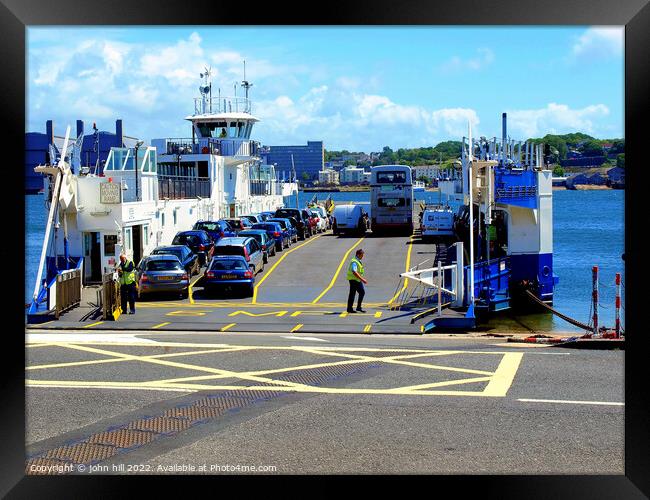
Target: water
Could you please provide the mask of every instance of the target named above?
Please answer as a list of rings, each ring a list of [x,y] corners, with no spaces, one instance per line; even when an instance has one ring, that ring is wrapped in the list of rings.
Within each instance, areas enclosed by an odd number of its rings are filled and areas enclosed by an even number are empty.
[[[620,272],[624,278],[625,267],[621,257],[624,252],[624,190],[567,191],[558,189],[554,193],[554,272],[561,279],[555,290],[554,307],[561,312],[582,322],[589,323],[592,285],[592,265],[599,265],[600,283],[599,290],[601,306],[599,321],[601,325],[614,326],[615,273]],[[26,303],[30,300],[33,291],[47,215],[43,195],[26,195],[26,240],[25,245],[26,267]],[[515,316],[507,312],[490,319],[489,326],[499,329],[509,329],[517,331],[527,331],[580,332],[577,328],[550,314]],[[369,201],[369,192],[335,192],[330,194],[335,203]],[[300,192],[298,205],[303,206],[316,194],[323,201],[329,193]],[[438,202],[438,192],[415,192],[416,199],[432,203]],[[295,207],[295,197],[285,199],[287,206]],[[624,325],[624,309],[621,314]],[[626,293],[623,287],[623,300]]]

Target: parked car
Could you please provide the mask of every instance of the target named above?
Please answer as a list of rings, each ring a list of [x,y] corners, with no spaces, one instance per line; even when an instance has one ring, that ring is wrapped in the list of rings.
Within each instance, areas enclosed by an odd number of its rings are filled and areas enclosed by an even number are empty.
[[[315,211],[319,214],[319,218],[321,218],[325,220],[326,224],[326,229],[331,229],[331,225],[330,218],[325,208],[321,206],[315,206],[310,208],[310,210]]]
[[[368,215],[362,206],[349,204],[351,205],[338,205],[334,208],[333,215],[332,229],[335,235],[352,232],[363,235],[368,228]]]
[[[290,240],[290,244],[293,242],[297,242],[298,240],[297,224],[294,218],[272,218],[267,220],[267,222],[276,222],[280,224],[284,231],[288,232]]]
[[[255,238],[258,243],[261,247],[263,252],[263,261],[265,264],[268,263],[268,258],[276,255],[275,247],[275,243],[274,239],[268,236],[266,230],[262,229],[255,229],[253,228],[240,232],[239,235],[241,237],[249,236]]]
[[[188,289],[190,281],[190,276],[180,261],[175,255],[167,254],[147,256],[141,260],[136,269],[136,278],[138,285],[138,297],[139,299],[146,295],[157,292],[178,293],[184,298],[188,298]]]
[[[224,291],[230,291],[236,288],[244,290],[249,296],[253,295],[255,278],[255,273],[250,269],[249,264],[243,256],[239,255],[215,255],[211,262],[204,276],[203,281],[205,291],[209,292]]]
[[[224,238],[219,241],[215,247],[215,254],[220,256],[227,255],[238,255],[243,256],[251,269],[254,275],[263,270],[264,266],[263,252],[261,247],[258,243],[255,238],[249,237],[234,237],[230,238]]]
[[[315,210],[311,210],[311,213],[315,219],[316,223],[317,232],[325,232],[327,229],[327,223],[326,221],[319,212]]]
[[[247,219],[237,218],[226,218],[225,220],[231,227],[237,233],[242,230],[250,228],[252,224],[247,225],[248,221]]]
[[[201,267],[205,265],[213,255],[214,242],[207,232],[202,230],[192,230],[190,231],[184,231],[177,233],[172,242],[172,245],[186,245],[195,253],[199,256],[199,264]]]
[[[275,213],[276,212],[261,212],[260,216],[261,216],[263,222],[264,222],[270,218],[273,218]]]
[[[275,218],[287,218],[291,217],[295,218],[298,237],[301,239],[305,239],[311,235],[310,227],[309,218],[303,216],[301,210],[292,208],[282,208],[275,211]]]
[[[193,229],[206,231],[216,243],[220,238],[236,236],[235,232],[225,220],[209,221],[199,220],[194,224]]]
[[[156,247],[151,253],[151,255],[161,255],[163,254],[176,256],[190,276],[198,274],[200,267],[198,258],[199,256],[195,253],[186,245],[173,245],[171,246],[164,246]]]
[[[312,215],[311,211],[306,209],[302,209],[301,212],[302,217],[303,215],[303,220],[307,221],[309,225],[309,237],[317,232],[317,225],[316,218]]]
[[[275,251],[282,251],[282,249],[290,246],[291,242],[291,237],[289,231],[283,229],[279,222],[272,222],[267,222],[254,224],[252,228],[254,230],[262,230],[266,231],[267,235],[274,240],[274,247]]]

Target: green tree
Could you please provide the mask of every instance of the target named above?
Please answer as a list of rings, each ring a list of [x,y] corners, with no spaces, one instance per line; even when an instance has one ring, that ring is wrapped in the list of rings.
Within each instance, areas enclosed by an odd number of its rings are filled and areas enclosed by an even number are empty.
[[[310,177],[308,173],[306,172],[302,172],[301,176],[304,182],[310,180]]]
[[[553,170],[553,176],[558,177],[563,177],[565,172],[564,173],[564,169],[560,166],[558,164]]]
[[[623,152],[622,154],[618,154],[616,158],[616,163],[617,167],[620,167],[625,168],[625,155]]]
[[[604,150],[602,146],[599,141],[595,140],[587,140],[581,147],[581,151],[584,156],[589,157],[596,156],[600,156],[604,155]]]

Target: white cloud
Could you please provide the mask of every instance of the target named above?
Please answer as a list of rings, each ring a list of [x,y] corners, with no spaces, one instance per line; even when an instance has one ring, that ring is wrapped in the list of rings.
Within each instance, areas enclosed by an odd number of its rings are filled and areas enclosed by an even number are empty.
[[[476,51],[479,55],[473,58],[465,59],[455,56],[441,65],[440,69],[443,73],[448,74],[466,71],[478,71],[490,65],[494,61],[495,57],[493,51],[488,48],[478,48]]]
[[[569,60],[574,61],[599,60],[603,58],[612,57],[623,57],[624,35],[624,28],[620,27],[593,27],[586,30],[576,41],[572,47],[571,54]]]
[[[201,46],[201,37],[194,31],[187,40],[179,40],[174,46],[160,47],[149,52],[142,56],[140,60],[140,70],[143,75],[149,78],[158,76],[164,78],[172,85],[177,87],[196,86],[199,75],[204,69],[204,52]]]
[[[609,115],[609,108],[602,104],[590,105],[580,109],[572,109],[566,104],[549,103],[545,108],[528,110],[508,110],[508,124],[509,130],[513,131],[512,136],[519,134],[523,138],[538,137],[548,134],[559,134],[579,131],[588,134],[597,134],[598,125],[595,120]]]

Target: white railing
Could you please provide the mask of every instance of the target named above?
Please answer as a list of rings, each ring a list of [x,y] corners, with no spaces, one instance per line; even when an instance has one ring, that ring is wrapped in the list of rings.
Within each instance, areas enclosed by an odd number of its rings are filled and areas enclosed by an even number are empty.
[[[234,97],[222,96],[224,97],[202,98],[194,98],[194,115],[225,113],[246,113],[250,114],[252,109],[251,102],[249,99],[241,97]]]

